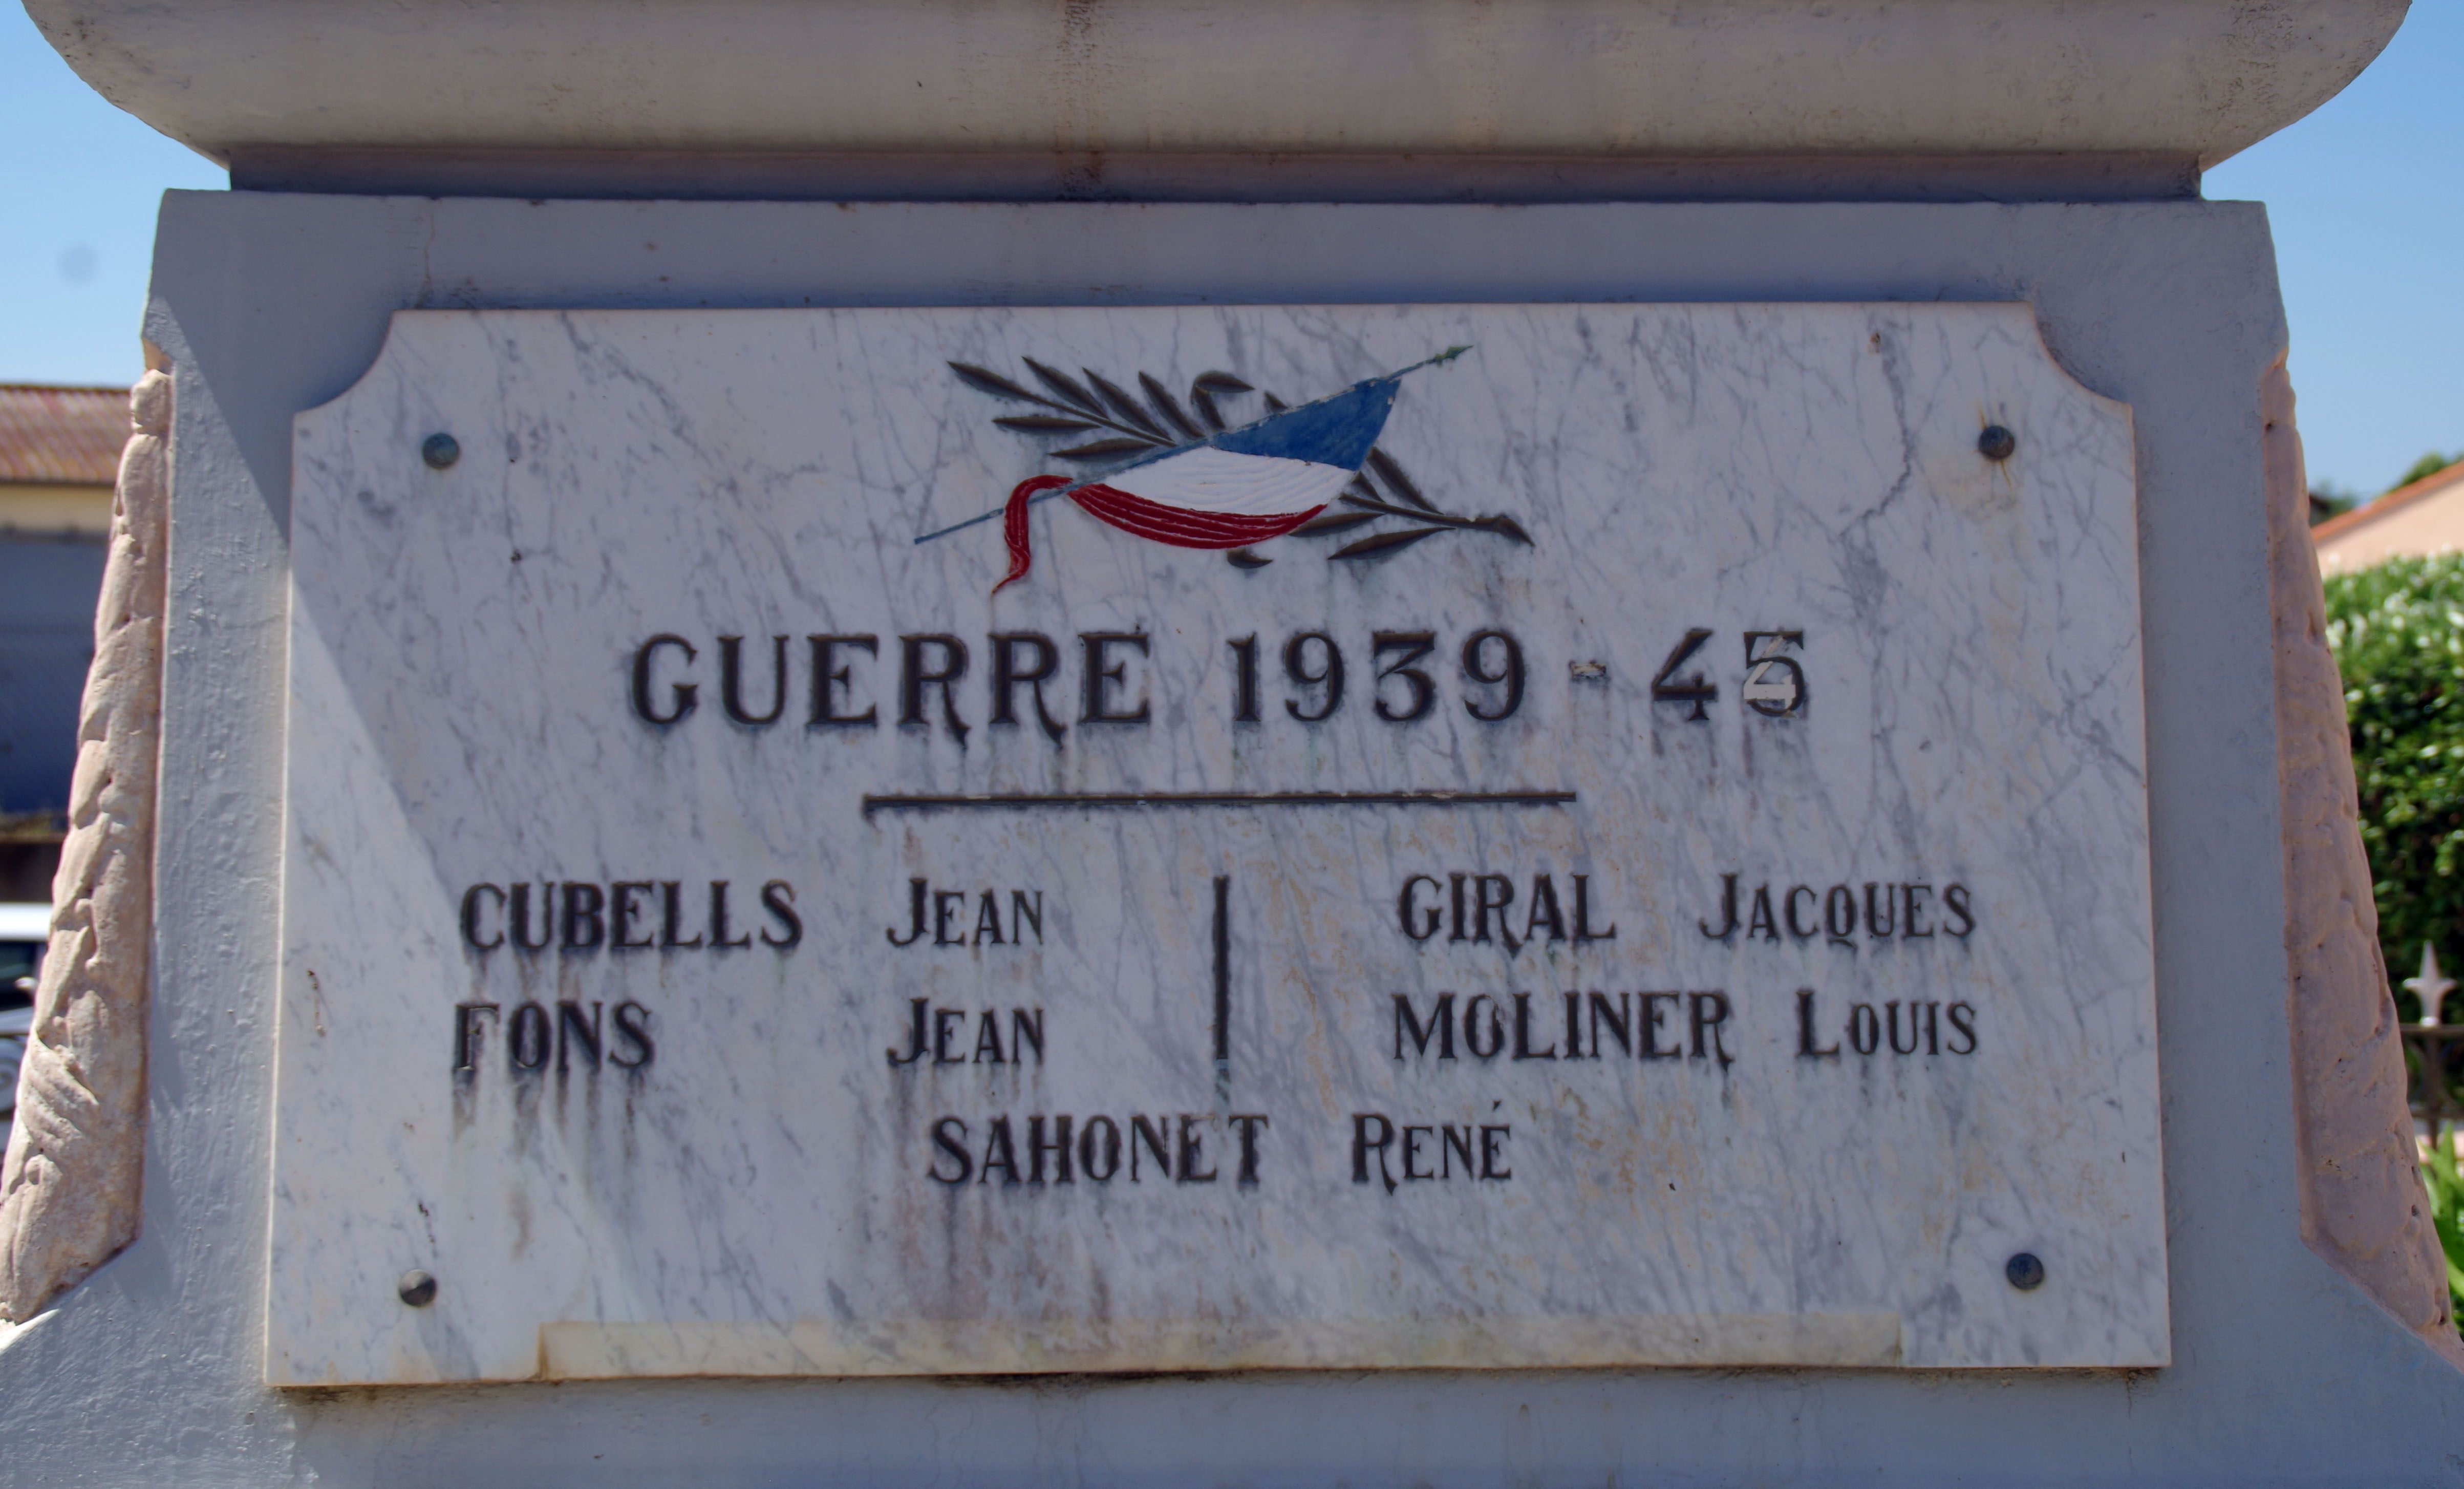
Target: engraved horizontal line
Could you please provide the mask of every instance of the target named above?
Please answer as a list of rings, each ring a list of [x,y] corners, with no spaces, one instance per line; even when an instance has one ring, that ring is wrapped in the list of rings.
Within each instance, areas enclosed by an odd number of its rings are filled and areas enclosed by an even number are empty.
[[[1575,804],[1578,794],[1572,790],[1529,789],[1481,791],[1434,789],[1426,790],[1281,791],[1154,791],[1073,793],[869,794],[862,798],[862,812],[868,817],[881,811],[1125,809],[1401,806],[1406,807],[1558,807]]]

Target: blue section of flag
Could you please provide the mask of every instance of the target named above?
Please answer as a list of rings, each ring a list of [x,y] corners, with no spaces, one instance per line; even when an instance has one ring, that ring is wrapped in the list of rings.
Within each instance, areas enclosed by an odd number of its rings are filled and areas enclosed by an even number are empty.
[[[1272,415],[1254,424],[1213,436],[1207,443],[1231,454],[1289,458],[1357,472],[1380,434],[1398,393],[1400,373],[1359,383],[1340,393]]]

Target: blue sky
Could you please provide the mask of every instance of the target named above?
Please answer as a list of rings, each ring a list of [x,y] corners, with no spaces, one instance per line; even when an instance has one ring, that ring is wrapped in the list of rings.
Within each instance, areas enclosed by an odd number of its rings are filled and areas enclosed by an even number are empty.
[[[2351,87],[2314,115],[2210,173],[2205,188],[2210,198],[2264,200],[2271,208],[2292,332],[2292,366],[2313,480],[2374,495],[2427,451],[2464,452],[2464,3],[2421,0],[2387,53]],[[141,369],[137,336],[155,205],[165,188],[220,189],[220,170],[94,96],[48,47],[15,0],[0,0],[0,196],[11,204],[0,235],[0,381],[125,383]]]

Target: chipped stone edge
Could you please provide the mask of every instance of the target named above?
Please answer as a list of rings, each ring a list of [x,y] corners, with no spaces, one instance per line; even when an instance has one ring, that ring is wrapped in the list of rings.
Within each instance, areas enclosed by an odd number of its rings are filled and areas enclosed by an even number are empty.
[[[2443,1259],[2420,1177],[2398,1019],[2380,948],[2372,881],[2359,830],[2357,790],[2342,681],[2326,641],[2322,584],[2308,529],[2307,483],[2285,356],[2280,353],[2261,380],[2260,404],[2268,519],[2286,902],[2285,933],[2302,1236],[2307,1245],[2453,1364],[2464,1368],[2464,1348],[2452,1315]]]
[[[106,569],[97,613],[95,656],[83,694],[67,833],[53,892],[55,909],[19,1086],[16,1119],[0,1169],[0,1319],[22,1323],[134,1241],[140,1225],[146,1102],[146,1026],[152,933],[172,385],[160,356],[148,347],[149,369],[130,392],[132,433],[121,456]]]

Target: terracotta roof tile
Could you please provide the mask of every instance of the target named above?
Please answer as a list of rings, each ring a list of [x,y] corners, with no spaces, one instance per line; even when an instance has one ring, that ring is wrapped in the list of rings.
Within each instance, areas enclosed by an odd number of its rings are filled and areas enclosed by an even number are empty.
[[[2459,461],[2407,485],[2381,496],[2365,504],[2327,520],[2309,529],[2314,544],[2334,539],[2352,529],[2365,526],[2464,478],[2464,461]]]
[[[0,481],[108,485],[114,481],[120,456],[131,430],[127,389],[0,384]]]

